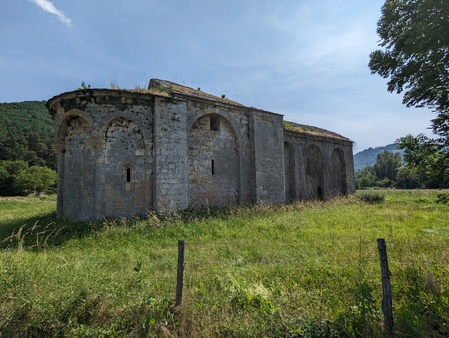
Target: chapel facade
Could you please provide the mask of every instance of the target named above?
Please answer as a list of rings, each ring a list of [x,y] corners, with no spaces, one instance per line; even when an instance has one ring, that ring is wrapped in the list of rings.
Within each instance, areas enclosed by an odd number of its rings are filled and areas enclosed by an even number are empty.
[[[215,206],[288,203],[296,200],[323,199],[355,192],[352,141],[338,134],[319,128],[283,121],[282,115],[242,105],[222,97],[217,97],[196,89],[157,79],[152,79],[147,91],[112,89],[82,89],[57,95],[46,103],[54,119],[58,157],[58,184],[57,215],[73,220],[92,220],[105,218],[144,217],[151,211],[160,212]]]

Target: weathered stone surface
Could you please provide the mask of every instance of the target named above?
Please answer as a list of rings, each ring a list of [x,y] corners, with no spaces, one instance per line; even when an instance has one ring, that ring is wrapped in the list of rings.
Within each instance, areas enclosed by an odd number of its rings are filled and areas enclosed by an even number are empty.
[[[353,161],[351,141],[339,135],[314,127],[291,124],[284,128],[282,115],[272,113],[249,107],[190,88],[160,80],[152,80],[148,91],[139,92],[113,89],[90,89],[64,93],[49,100],[47,105],[54,118],[58,156],[58,216],[76,220],[127,217],[143,217],[151,211],[163,212],[167,210],[256,203],[282,203],[300,199],[325,198],[355,192]]]

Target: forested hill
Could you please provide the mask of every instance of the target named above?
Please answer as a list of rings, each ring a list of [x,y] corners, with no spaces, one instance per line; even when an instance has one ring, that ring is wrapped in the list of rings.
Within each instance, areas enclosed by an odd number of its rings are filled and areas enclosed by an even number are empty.
[[[16,103],[0,103],[0,161],[5,160],[24,160],[31,166],[35,165],[46,166],[52,169],[56,170],[57,164],[57,158],[54,143],[54,130],[52,118],[45,105],[45,101],[25,101]],[[354,165],[356,171],[364,167],[374,165],[378,154],[385,150],[393,152],[397,152],[396,144],[391,144],[384,147],[370,148],[362,151],[354,155]]]
[[[26,101],[15,103],[0,103],[0,160],[25,160],[30,166],[35,165],[46,166],[56,170],[56,153],[54,145],[54,130],[52,118],[45,105],[45,101]]]
[[[389,144],[389,145],[373,148],[369,148],[361,151],[354,155],[354,168],[356,172],[359,170],[364,168],[368,166],[372,166],[376,163],[377,155],[381,153],[385,150],[394,153],[399,152],[403,156],[403,151],[397,149],[397,144]]]

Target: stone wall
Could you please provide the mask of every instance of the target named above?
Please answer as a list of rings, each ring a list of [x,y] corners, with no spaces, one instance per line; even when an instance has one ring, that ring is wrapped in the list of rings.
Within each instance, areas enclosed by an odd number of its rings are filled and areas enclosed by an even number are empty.
[[[289,176],[286,181],[286,190],[291,200],[324,199],[355,192],[352,146],[346,141],[324,137],[320,137],[297,133],[286,130],[284,135],[286,151],[289,155],[289,158],[283,160],[289,162],[290,172]]]
[[[352,142],[336,134],[316,135],[312,132],[297,132],[284,129],[282,115],[271,113],[206,95],[201,96],[191,88],[185,93],[182,86],[160,81],[156,85],[163,88],[163,92],[153,91],[136,92],[123,90],[91,89],[65,93],[51,99],[47,104],[54,118],[58,155],[58,195],[57,208],[58,216],[76,220],[127,217],[143,217],[152,210],[159,212],[178,209],[258,203],[268,204],[315,198],[326,198],[355,192],[352,152]],[[171,88],[169,94],[165,88]]]
[[[154,205],[149,205],[148,208],[153,208],[157,211],[161,212],[176,209],[186,209],[188,206],[188,170],[187,145],[187,135],[186,131],[187,127],[187,107],[185,102],[163,97],[156,97],[155,102],[155,120],[154,131],[155,137],[154,141],[155,145],[155,150],[153,154],[155,163],[155,196]]]
[[[284,171],[284,164],[283,153],[284,149],[283,120],[281,115],[255,111],[253,114],[254,124],[255,162],[256,171],[255,175],[256,181],[256,186],[257,202],[266,204],[281,203],[285,202]]]
[[[136,215],[145,215],[149,206],[153,204],[153,97],[136,98],[112,95],[109,91],[97,91],[73,92],[63,96],[54,110],[55,129],[57,133],[58,169],[58,195],[57,212],[59,216],[81,220],[105,218],[130,217]]]
[[[189,207],[194,208],[210,205],[222,206],[231,205],[236,205],[239,203],[240,177],[240,163],[239,144],[236,133],[230,121],[218,114],[207,114],[199,118],[190,129],[188,143],[189,175]]]

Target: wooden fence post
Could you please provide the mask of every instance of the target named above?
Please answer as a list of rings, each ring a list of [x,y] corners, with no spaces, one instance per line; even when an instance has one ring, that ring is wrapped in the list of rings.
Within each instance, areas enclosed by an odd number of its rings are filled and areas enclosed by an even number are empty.
[[[382,282],[383,297],[382,302],[382,309],[384,317],[384,331],[388,337],[393,337],[393,321],[392,298],[392,294],[390,280],[390,270],[389,272],[387,253],[385,239],[377,239],[377,242],[379,254]]]
[[[179,240],[178,243],[178,254],[177,275],[176,297],[176,301],[174,305],[179,306],[182,304],[183,290],[184,282],[185,254],[185,243],[183,240]]]

